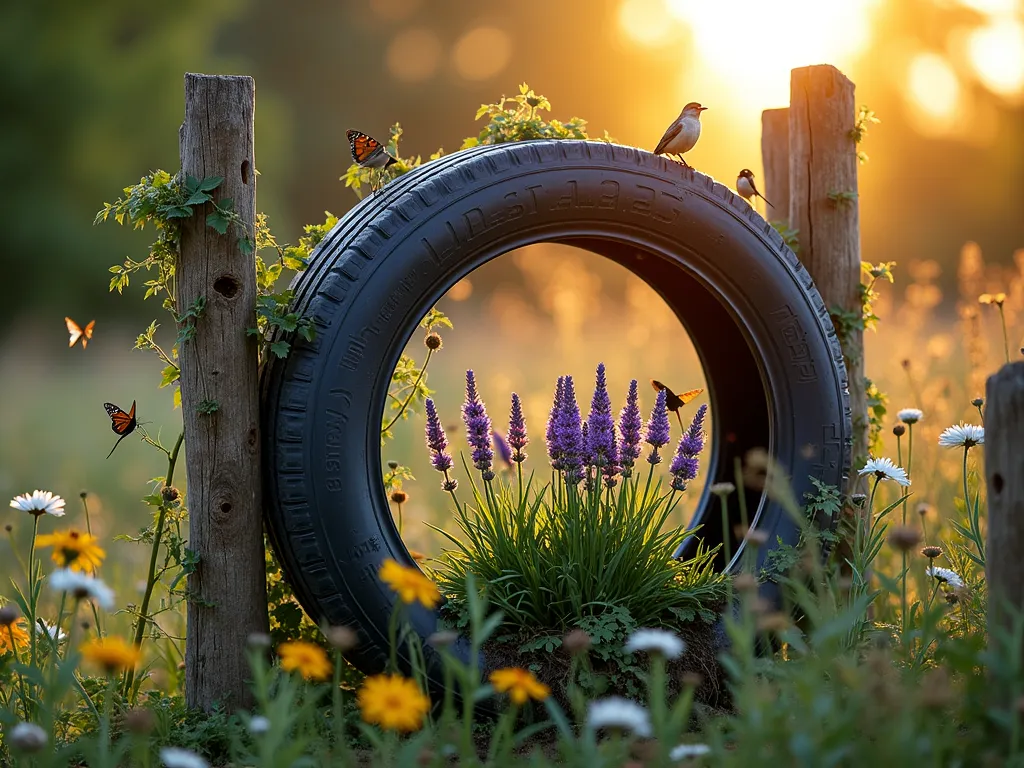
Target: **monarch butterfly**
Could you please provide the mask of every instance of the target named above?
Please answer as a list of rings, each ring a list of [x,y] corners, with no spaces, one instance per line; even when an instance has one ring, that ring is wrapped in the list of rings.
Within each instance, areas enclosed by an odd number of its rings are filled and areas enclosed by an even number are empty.
[[[675,412],[679,421],[681,429],[685,431],[679,411],[684,405],[690,402],[700,395],[704,390],[701,388],[690,390],[677,395],[665,385],[659,381],[651,379],[652,388],[657,391],[665,390],[666,394],[666,410]]]
[[[114,446],[108,455],[108,459],[122,440],[134,431],[137,425],[136,414],[136,402],[134,399],[129,412],[126,412],[116,405],[108,402],[104,403],[104,407],[111,420],[111,428],[119,437]]]
[[[359,131],[351,129],[347,131],[347,135],[353,160],[361,167],[382,171],[398,160],[389,154],[381,143],[372,137]],[[375,191],[379,186],[380,176],[376,186],[371,183],[371,191]]]
[[[69,317],[65,317],[66,326],[70,335],[69,348],[74,346],[76,342],[80,339],[82,348],[85,349],[89,340],[92,338],[95,320],[89,322],[84,329]]]

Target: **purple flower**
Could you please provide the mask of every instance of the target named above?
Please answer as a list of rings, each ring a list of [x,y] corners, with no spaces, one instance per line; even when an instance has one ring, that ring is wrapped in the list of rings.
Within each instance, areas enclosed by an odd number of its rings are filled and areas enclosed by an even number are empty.
[[[560,376],[557,383],[553,404],[550,411],[546,431],[546,440],[549,458],[552,468],[556,470],[561,470],[561,447],[558,440],[558,420],[562,405],[564,389],[564,377]]]
[[[619,429],[622,441],[619,458],[623,476],[630,476],[635,462],[641,454],[640,443],[643,424],[638,403],[638,385],[635,379],[631,381],[626,403],[620,414]]]
[[[493,431],[492,434],[494,445],[497,451],[497,454],[510,468],[512,464],[512,451],[510,445],[502,435],[497,431]]]
[[[675,456],[670,467],[673,478],[671,486],[674,490],[685,490],[687,483],[696,477],[699,465],[697,457],[704,447],[705,435],[703,429],[703,423],[707,410],[707,404],[702,404],[694,416],[690,426],[680,439]]]
[[[528,457],[524,450],[529,441],[526,430],[526,426],[519,395],[512,392],[512,401],[509,428],[507,435],[508,443],[512,450],[511,461],[518,463],[523,461]]]
[[[590,412],[587,423],[588,431],[587,453],[594,465],[600,468],[607,481],[618,472],[618,448],[614,422],[611,411],[611,404],[607,389],[605,364],[599,363],[596,372],[596,382]]]
[[[467,441],[473,449],[472,456],[474,467],[484,473],[490,473],[494,455],[491,445],[492,426],[484,406],[477,392],[475,378],[473,371],[469,369],[466,373],[466,400],[462,407],[462,414],[467,430]]]
[[[575,393],[572,376],[566,375],[563,380],[562,401],[556,420],[555,440],[558,447],[560,464],[567,483],[576,486],[584,477],[584,448],[580,413]]]
[[[437,413],[433,399],[427,398],[425,402],[425,407],[427,419],[426,432],[426,440],[428,448],[432,452],[431,463],[438,472],[446,472],[452,467],[452,458],[446,451],[448,444],[446,436]]]
[[[667,392],[663,389],[658,392],[651,416],[647,424],[646,437],[646,442],[654,447],[647,459],[648,463],[655,464],[660,463],[661,458],[658,452],[659,448],[667,444],[670,439],[670,427],[667,415],[666,404]]]

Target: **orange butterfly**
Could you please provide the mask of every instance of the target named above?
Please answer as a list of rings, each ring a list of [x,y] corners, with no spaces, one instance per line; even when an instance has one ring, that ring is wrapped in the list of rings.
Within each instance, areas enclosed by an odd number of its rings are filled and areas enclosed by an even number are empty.
[[[82,340],[81,347],[85,349],[89,340],[92,338],[95,320],[89,322],[84,329],[69,317],[65,317],[66,326],[70,335],[69,348],[74,346],[76,342],[80,339]]]
[[[690,390],[677,395],[665,385],[657,380],[651,379],[651,386],[657,391],[665,390],[666,394],[666,410],[675,412],[679,421],[681,429],[685,431],[679,411],[684,405],[690,402],[700,395],[704,390],[701,388]]]
[[[109,402],[103,404],[108,415],[111,419],[111,428],[119,437],[107,458],[109,458],[122,440],[134,431],[138,423],[136,419],[136,403],[134,399],[130,411],[126,413],[123,409]]]
[[[347,131],[347,135],[353,160],[361,167],[382,171],[398,160],[389,154],[381,143],[372,137],[359,131],[351,129]],[[375,191],[379,184],[380,177],[376,187],[371,182],[371,191]]]

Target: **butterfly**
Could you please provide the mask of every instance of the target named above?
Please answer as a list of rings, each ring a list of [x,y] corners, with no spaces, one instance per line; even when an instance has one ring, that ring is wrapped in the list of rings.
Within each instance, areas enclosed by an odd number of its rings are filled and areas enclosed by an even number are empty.
[[[70,335],[69,348],[74,346],[80,338],[82,342],[81,345],[84,350],[87,346],[88,341],[92,338],[95,320],[89,322],[84,329],[69,317],[65,317],[66,326]]]
[[[381,143],[372,137],[359,131],[351,129],[347,131],[347,135],[353,160],[361,167],[382,171],[398,160],[389,154]],[[371,182],[371,191],[375,191],[381,180],[378,175],[378,183],[375,187]]]
[[[701,388],[690,390],[677,395],[665,385],[657,380],[651,379],[652,388],[657,391],[665,390],[666,394],[666,410],[675,412],[679,421],[681,429],[686,430],[683,426],[679,409],[699,396],[704,390]]]
[[[104,407],[111,420],[111,428],[119,437],[107,457],[108,459],[122,440],[134,431],[138,423],[136,419],[136,402],[133,401],[130,411],[126,413],[123,409],[109,402],[104,403]]]

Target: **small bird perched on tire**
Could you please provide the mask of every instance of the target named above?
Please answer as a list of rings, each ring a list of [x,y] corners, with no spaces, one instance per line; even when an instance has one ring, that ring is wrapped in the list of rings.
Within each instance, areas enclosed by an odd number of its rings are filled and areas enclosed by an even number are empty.
[[[654,154],[674,155],[686,167],[690,167],[682,156],[693,148],[700,137],[701,129],[700,117],[701,113],[708,108],[697,102],[689,102],[683,109],[675,121],[670,125],[654,150]]]
[[[759,197],[770,207],[775,208],[757,189],[754,180],[754,174],[748,169],[742,169],[738,175],[736,183],[736,190],[743,198],[749,202],[754,197]]]

